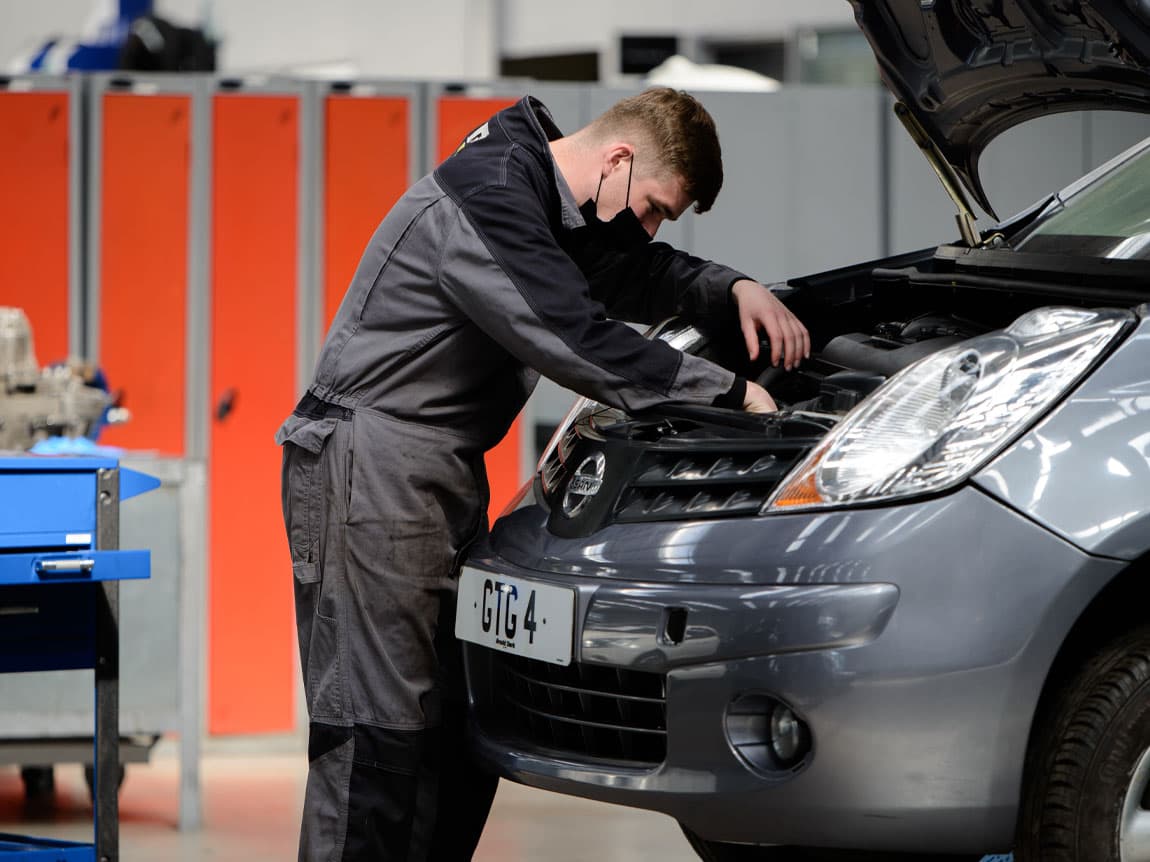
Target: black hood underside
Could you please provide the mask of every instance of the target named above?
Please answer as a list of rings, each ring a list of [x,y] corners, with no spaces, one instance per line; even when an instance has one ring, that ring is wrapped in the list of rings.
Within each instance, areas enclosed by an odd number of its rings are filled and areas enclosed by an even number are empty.
[[[1062,111],[1086,109],[1150,111],[1150,0],[851,0],[857,22],[872,45],[886,86],[910,109],[979,204],[991,215],[995,214],[978,175],[978,159],[989,142],[1007,129],[1034,117]]]

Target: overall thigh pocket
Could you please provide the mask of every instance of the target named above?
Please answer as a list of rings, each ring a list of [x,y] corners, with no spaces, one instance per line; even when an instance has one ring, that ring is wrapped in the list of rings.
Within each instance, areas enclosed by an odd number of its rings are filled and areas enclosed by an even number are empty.
[[[293,566],[297,571],[297,580],[311,582],[319,579],[318,563],[323,493],[320,481],[320,460],[322,453],[313,452],[289,442],[284,445],[281,492],[283,514]],[[304,569],[305,564],[314,564],[312,569]]]
[[[335,453],[328,451],[329,442],[326,433],[315,451],[289,441],[284,446],[283,477],[283,510],[292,563],[297,633],[309,713],[313,718],[341,716],[341,661],[336,613],[332,605],[338,585],[338,561],[324,559],[332,549],[325,547],[339,540],[328,535],[332,526],[326,510],[329,491],[325,477],[326,466]]]

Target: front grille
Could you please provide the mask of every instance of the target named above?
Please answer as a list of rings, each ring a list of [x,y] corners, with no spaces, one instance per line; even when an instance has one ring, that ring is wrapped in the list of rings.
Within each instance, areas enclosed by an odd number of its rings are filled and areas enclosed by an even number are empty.
[[[660,414],[635,417],[604,409],[589,414],[570,425],[543,461],[540,478],[544,497],[550,509],[549,530],[566,538],[588,536],[607,524],[748,516],[758,514],[784,477],[833,427],[833,417],[797,412],[778,414],[746,414],[685,405],[662,407]]]
[[[503,731],[538,747],[575,756],[613,761],[635,766],[654,767],[663,761],[666,751],[665,675],[575,663],[565,667],[492,652],[492,681],[495,714]]]
[[[748,451],[697,451],[653,450],[644,455],[635,476],[626,486],[615,509],[614,520],[621,522],[743,515],[752,515],[760,511],[775,488],[804,452],[805,446],[784,446],[776,443],[770,453],[758,448]]]

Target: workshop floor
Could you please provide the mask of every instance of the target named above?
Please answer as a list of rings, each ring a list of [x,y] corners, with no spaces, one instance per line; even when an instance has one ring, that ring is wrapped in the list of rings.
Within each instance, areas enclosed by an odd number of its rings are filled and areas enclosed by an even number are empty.
[[[202,763],[204,826],[196,832],[178,831],[178,763],[175,743],[166,739],[156,747],[148,764],[130,764],[120,795],[120,837],[122,862],[202,862],[283,862],[295,859],[299,812],[305,780],[304,753],[295,740],[280,738],[209,741]],[[583,862],[597,859],[606,862],[698,862],[672,819],[654,813],[597,803],[502,782],[474,862],[523,862],[546,859],[550,862]],[[55,805],[30,811],[26,805],[23,783],[16,768],[0,766],[0,832],[91,842],[91,805],[80,765],[57,766]],[[1009,856],[992,856],[982,862],[1009,862]]]
[[[302,752],[281,750],[256,754],[243,750],[208,751],[203,760],[204,828],[190,833],[178,832],[177,764],[174,751],[165,751],[162,742],[148,764],[130,764],[120,797],[121,860],[164,860],[168,862],[281,862],[295,858],[298,817],[305,775]],[[695,859],[674,822],[665,816],[580,800],[503,782],[475,859],[479,862],[518,862],[547,859],[551,862],[597,859],[625,862],[656,859],[662,862],[688,862]],[[56,804],[48,811],[27,812],[20,775],[14,767],[0,767],[0,833],[15,833],[84,841],[91,841],[91,809],[80,766],[56,767]]]

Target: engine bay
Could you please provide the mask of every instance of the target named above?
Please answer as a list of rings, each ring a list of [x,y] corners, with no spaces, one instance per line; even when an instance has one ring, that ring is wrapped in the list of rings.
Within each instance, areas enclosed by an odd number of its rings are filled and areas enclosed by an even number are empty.
[[[818,275],[776,286],[779,294],[811,332],[811,356],[791,372],[769,365],[769,345],[764,338],[758,360],[750,361],[733,315],[727,322],[688,326],[697,336],[673,331],[671,341],[689,352],[708,358],[765,387],[783,412],[800,411],[841,417],[895,374],[923,358],[959,342],[1004,327],[1024,313],[1043,306],[1132,307],[1147,300],[1144,288],[1125,283],[1116,272],[1100,282],[1090,273],[1069,267],[1041,270],[1033,256],[1010,251],[967,251],[964,256],[947,246],[883,261]]]
[[[881,320],[863,330],[842,332],[824,337],[821,346],[813,347],[811,357],[790,372],[769,364],[770,346],[766,338],[760,342],[760,357],[752,362],[747,359],[743,342],[698,328],[679,324],[661,334],[673,343],[682,344],[687,351],[710,359],[763,386],[775,400],[781,411],[838,415],[844,414],[874,391],[893,375],[931,353],[987,331],[987,327],[945,312],[930,311],[902,320]]]

